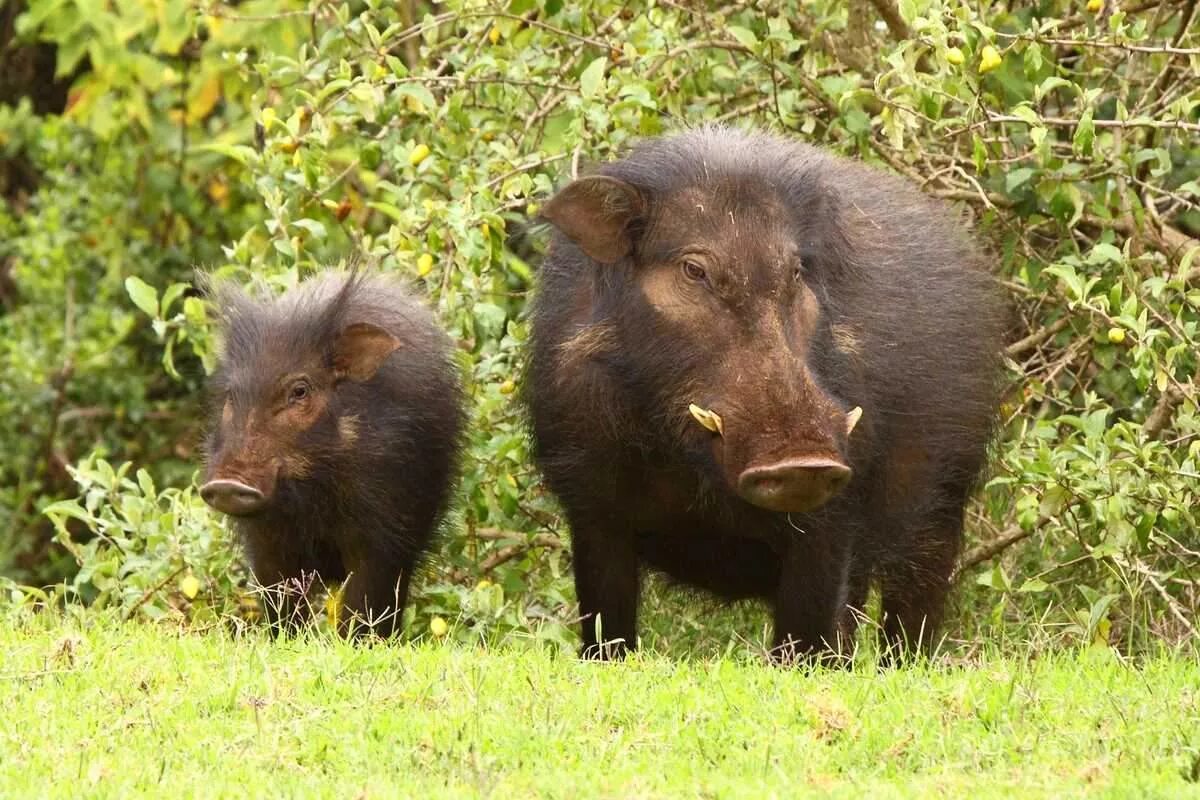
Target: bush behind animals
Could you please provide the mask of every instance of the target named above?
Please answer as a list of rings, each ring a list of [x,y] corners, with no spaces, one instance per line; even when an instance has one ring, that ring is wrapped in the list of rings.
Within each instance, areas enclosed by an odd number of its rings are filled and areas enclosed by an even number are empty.
[[[573,613],[564,525],[534,470],[512,390],[526,341],[525,299],[545,238],[521,227],[553,191],[589,163],[607,160],[636,138],[707,120],[755,124],[897,172],[968,212],[1021,316],[1007,351],[1009,385],[993,478],[968,512],[968,541],[951,635],[971,637],[1000,628],[1134,650],[1191,637],[1196,615],[1197,375],[1197,101],[1188,52],[1200,45],[1175,4],[1137,11],[1058,1],[1032,8],[907,1],[881,26],[871,4],[785,2],[693,10],[605,3],[513,5],[501,15],[469,4],[318,5],[269,0],[175,17],[129,17],[116,26],[114,9],[69,10],[38,0],[17,23],[21,46],[49,45],[72,84],[62,113],[37,113],[18,99],[0,108],[0,447],[0,571],[22,586],[65,580],[80,599],[121,604],[132,614],[194,619],[189,575],[239,604],[222,556],[146,536],[141,511],[172,516],[165,528],[202,541],[225,534],[186,488],[195,478],[198,393],[213,362],[211,321],[191,282],[197,265],[239,282],[261,277],[278,291],[357,250],[417,282],[458,343],[472,410],[462,503],[433,573],[419,590],[417,617],[463,618],[452,630],[465,639],[529,632],[563,642]],[[154,501],[132,477],[141,469],[153,481]],[[103,592],[95,582],[99,562],[112,576]],[[119,517],[125,539],[100,536]],[[685,603],[663,606],[695,623]]]

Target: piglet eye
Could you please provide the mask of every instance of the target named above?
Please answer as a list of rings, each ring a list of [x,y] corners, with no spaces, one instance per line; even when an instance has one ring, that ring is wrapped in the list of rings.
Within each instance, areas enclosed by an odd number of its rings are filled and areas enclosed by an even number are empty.
[[[699,282],[703,282],[707,280],[707,274],[704,268],[696,261],[689,259],[683,261],[682,267],[685,277],[692,281]]]
[[[793,281],[798,283],[802,280],[805,273],[805,268],[801,265],[797,264],[797,265],[793,267],[792,276]]]
[[[288,404],[293,405],[304,401],[310,396],[311,388],[306,381],[296,381],[290,388],[288,394]]]

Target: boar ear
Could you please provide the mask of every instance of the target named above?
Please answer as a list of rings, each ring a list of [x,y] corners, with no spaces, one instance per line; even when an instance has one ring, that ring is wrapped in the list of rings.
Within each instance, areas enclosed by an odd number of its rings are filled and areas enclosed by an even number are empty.
[[[369,380],[388,356],[402,345],[400,340],[379,326],[367,323],[353,323],[342,329],[334,346],[333,353],[333,367],[338,377],[345,377],[358,382]]]
[[[646,204],[642,194],[633,186],[623,181],[605,176],[590,176],[573,181],[548,201],[540,215],[560,230],[591,258],[601,263],[614,263],[632,252],[634,243],[629,229],[630,223],[644,213]]]

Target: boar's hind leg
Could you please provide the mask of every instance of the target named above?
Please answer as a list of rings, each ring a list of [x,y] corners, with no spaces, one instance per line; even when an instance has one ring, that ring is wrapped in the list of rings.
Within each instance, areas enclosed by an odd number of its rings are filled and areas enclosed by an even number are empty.
[[[775,625],[772,658],[779,663],[788,664],[816,659],[823,663],[834,664],[847,661],[842,656],[848,649],[850,628],[846,624],[848,594],[850,590],[850,548],[844,537],[813,533],[792,540],[784,557],[784,564],[775,601]]]
[[[910,653],[931,652],[936,644],[945,604],[950,588],[950,579],[958,554],[961,540],[962,520],[960,515],[955,519],[941,519],[934,524],[904,536],[909,544],[897,558],[888,560],[880,575],[884,633],[889,661]]]
[[[352,571],[342,591],[342,608],[338,624],[339,634],[359,636],[373,634],[383,637],[389,637],[400,631],[403,611],[406,603],[411,575],[410,559],[376,553],[362,562]]]
[[[572,556],[577,595],[579,599],[583,645],[580,654],[584,659],[601,660],[619,659],[636,648],[636,625],[639,590],[638,562],[631,537],[572,520]]]

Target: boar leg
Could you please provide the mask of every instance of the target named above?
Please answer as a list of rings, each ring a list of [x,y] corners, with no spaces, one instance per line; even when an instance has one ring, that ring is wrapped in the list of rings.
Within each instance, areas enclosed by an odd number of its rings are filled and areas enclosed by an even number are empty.
[[[342,608],[338,624],[339,634],[359,636],[370,634],[389,637],[399,632],[404,608],[407,600],[411,575],[409,559],[381,553],[374,553],[356,565],[345,584],[342,594]]]
[[[848,543],[835,537],[810,533],[791,541],[785,554],[783,568],[774,606],[774,645],[770,657],[779,663],[790,664],[815,660],[830,664],[846,660],[840,657],[848,648],[849,642],[845,628],[846,604],[850,587],[850,555]]]
[[[908,654],[932,652],[943,616],[946,598],[950,589],[950,578],[958,555],[962,526],[960,518],[957,522],[946,521],[937,526],[920,530],[905,538],[913,544],[901,558],[888,563],[881,578],[881,596],[884,619],[883,626],[889,660]]]
[[[638,563],[631,536],[616,533],[589,522],[572,521],[572,557],[577,595],[580,605],[582,640],[581,658],[595,660],[615,660],[636,649],[636,621],[640,587]]]
[[[280,543],[252,539],[246,543],[254,579],[262,588],[262,605],[272,633],[293,635],[312,618],[311,594],[320,584],[320,565],[315,559],[305,558],[293,548],[283,547]]]

